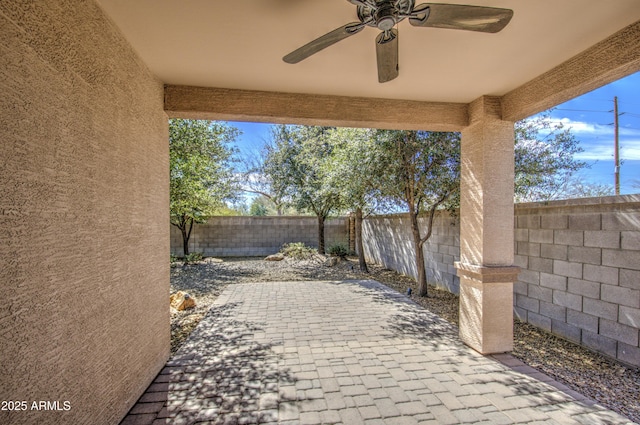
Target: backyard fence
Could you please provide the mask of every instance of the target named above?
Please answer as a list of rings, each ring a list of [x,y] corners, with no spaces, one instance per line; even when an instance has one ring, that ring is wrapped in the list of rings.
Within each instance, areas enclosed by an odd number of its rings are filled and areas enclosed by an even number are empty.
[[[278,252],[284,243],[302,242],[309,246],[318,248],[318,223],[316,216],[220,216],[211,218],[204,224],[195,224],[190,238],[189,245],[190,252],[200,252],[207,256],[265,256]],[[325,247],[340,243],[347,246],[349,237],[349,218],[329,218],[325,222]],[[175,226],[171,226],[171,253],[179,256],[183,255],[182,237],[180,232]]]
[[[514,310],[517,318],[629,364],[640,366],[640,195],[520,204],[515,206],[515,264],[523,269],[514,285]],[[414,255],[408,215],[376,216],[365,220],[363,234],[367,259],[415,277]],[[453,263],[459,259],[459,227],[456,220],[442,213],[435,221],[433,235],[425,247],[425,259],[429,282],[458,293],[459,283]]]

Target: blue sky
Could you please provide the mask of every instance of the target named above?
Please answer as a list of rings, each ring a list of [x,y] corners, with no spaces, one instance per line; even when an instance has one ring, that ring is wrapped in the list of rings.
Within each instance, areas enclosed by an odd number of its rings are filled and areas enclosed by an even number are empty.
[[[619,127],[620,157],[623,161],[620,172],[621,194],[640,193],[640,187],[633,187],[634,183],[640,186],[640,73],[636,73],[560,105],[551,114],[552,119],[561,122],[571,129],[584,151],[575,157],[590,164],[592,168],[581,171],[580,178],[587,182],[613,185],[614,177],[614,166],[613,151],[614,130],[613,97],[618,96],[619,112]],[[234,122],[230,124],[240,129],[243,133],[237,145],[242,155],[258,154],[265,141],[269,139],[270,124]]]

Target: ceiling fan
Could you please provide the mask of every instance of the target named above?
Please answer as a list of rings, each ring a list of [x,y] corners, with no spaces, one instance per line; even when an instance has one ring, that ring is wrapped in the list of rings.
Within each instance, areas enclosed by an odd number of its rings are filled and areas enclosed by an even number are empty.
[[[284,62],[294,64],[299,62],[329,46],[334,44],[359,32],[367,25],[378,28],[381,32],[376,38],[376,48],[378,75],[378,79],[380,83],[391,81],[398,76],[398,31],[394,26],[407,17],[411,25],[418,27],[428,27],[453,29],[492,33],[500,32],[509,22],[513,15],[513,11],[509,9],[454,4],[426,3],[415,6],[415,0],[347,0],[357,6],[357,15],[360,21],[347,24],[332,31],[306,44],[283,57]]]

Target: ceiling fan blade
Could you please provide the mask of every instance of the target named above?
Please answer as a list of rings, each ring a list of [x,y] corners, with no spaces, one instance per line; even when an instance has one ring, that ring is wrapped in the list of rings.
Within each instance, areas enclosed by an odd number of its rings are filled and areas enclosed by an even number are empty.
[[[418,17],[410,17],[409,20],[412,26],[442,28],[494,33],[501,31],[510,21],[513,15],[513,11],[509,9],[465,5],[430,3],[426,3],[414,7],[414,14]]]
[[[398,63],[398,33],[396,29],[392,28],[379,34],[376,39],[376,47],[378,74],[378,79],[380,83],[388,82],[396,78],[399,74]]]
[[[290,64],[295,64],[318,52],[323,49],[359,32],[364,28],[365,24],[361,22],[354,22],[338,28],[306,44],[283,57],[283,61]]]
[[[377,4],[376,6],[375,0],[374,1],[364,0],[347,0],[351,3],[357,6],[360,6],[373,9],[377,9]]]

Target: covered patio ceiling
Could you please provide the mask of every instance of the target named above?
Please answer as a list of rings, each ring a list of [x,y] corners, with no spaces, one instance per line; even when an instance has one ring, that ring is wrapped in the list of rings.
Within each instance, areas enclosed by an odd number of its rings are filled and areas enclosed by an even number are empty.
[[[257,1],[97,0],[149,68],[167,85],[166,110],[172,116],[283,122],[285,114],[295,122],[334,122],[343,116],[344,124],[380,126],[417,127],[415,121],[430,116],[434,129],[459,129],[467,124],[467,104],[482,96],[501,97],[503,119],[520,119],[591,90],[640,69],[640,7],[637,0],[562,0],[513,1],[509,0],[464,0],[458,3],[513,9],[515,15],[506,28],[495,34],[411,26],[406,19],[397,25],[399,33],[399,78],[380,84],[377,78],[375,39],[380,30],[370,27],[294,65],[283,62],[283,56],[310,41],[345,24],[358,21],[355,5],[346,0],[263,0]],[[319,112],[304,111],[311,103]]]

